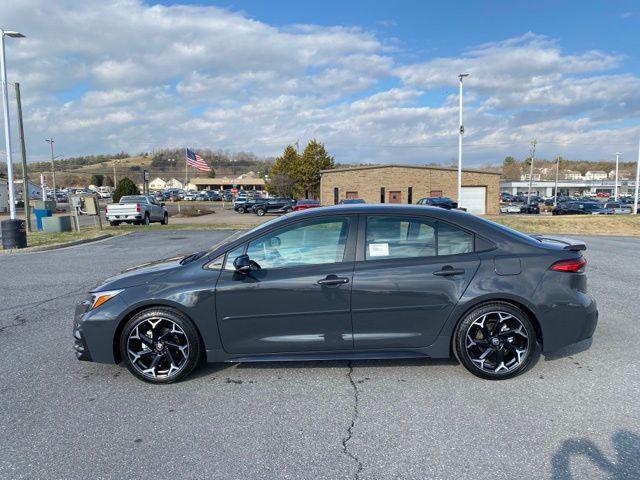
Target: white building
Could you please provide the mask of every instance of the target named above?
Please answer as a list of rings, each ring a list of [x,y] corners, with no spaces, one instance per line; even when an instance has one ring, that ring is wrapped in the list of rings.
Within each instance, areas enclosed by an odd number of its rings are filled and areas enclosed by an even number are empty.
[[[627,179],[631,178],[631,174],[629,171],[625,170],[619,170],[618,175],[619,180]],[[610,179],[615,179],[615,170],[611,170],[608,175],[609,180]]]
[[[175,178],[171,178],[170,180],[166,181],[165,188],[170,189],[183,189],[184,187],[184,183],[179,180]]]
[[[562,172],[562,178],[569,180],[579,180],[583,179],[583,178],[582,174],[578,171],[568,170],[566,170]]]
[[[163,178],[157,177],[155,178],[149,182],[149,189],[152,190],[163,190],[168,187],[167,186],[167,182],[162,179]],[[175,187],[178,188],[180,187]]]
[[[586,180],[603,180],[607,179],[607,173],[604,171],[587,171],[584,176],[585,181]]]

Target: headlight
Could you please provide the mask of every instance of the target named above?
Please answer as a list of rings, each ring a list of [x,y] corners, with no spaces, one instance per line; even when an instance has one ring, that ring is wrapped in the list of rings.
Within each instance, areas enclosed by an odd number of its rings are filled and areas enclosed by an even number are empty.
[[[124,291],[122,288],[118,290],[106,291],[95,292],[91,292],[91,305],[89,309],[90,310],[97,308],[112,298]]]

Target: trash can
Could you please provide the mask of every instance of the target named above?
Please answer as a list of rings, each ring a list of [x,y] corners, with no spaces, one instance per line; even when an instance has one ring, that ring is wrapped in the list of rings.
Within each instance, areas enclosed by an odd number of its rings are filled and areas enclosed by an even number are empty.
[[[14,219],[10,220],[5,220],[1,222],[2,245],[4,250],[11,249],[23,248],[27,247],[26,224],[25,220]]]
[[[42,230],[42,219],[45,217],[51,217],[54,211],[50,210],[40,209],[34,209],[34,214],[36,218],[36,222],[37,230]]]
[[[44,233],[56,233],[67,232],[72,231],[72,224],[70,216],[52,216],[48,217],[42,217],[42,225]]]

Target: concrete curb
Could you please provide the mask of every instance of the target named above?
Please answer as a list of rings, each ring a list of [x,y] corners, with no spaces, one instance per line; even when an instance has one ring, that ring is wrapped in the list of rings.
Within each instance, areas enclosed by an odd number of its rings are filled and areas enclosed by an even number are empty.
[[[32,247],[28,247],[24,249],[20,249],[0,250],[0,255],[9,255],[33,253],[60,249],[99,241],[118,236],[126,235],[130,232],[119,234],[106,234],[95,237],[68,242],[49,245],[45,245]]]

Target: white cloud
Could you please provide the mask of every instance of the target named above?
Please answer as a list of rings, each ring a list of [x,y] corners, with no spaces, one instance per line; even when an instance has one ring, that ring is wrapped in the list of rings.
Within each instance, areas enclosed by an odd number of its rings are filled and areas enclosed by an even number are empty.
[[[557,41],[533,33],[468,48],[455,57],[425,58],[415,63],[400,63],[397,42],[367,30],[340,26],[292,25],[278,28],[226,9],[206,6],[151,6],[139,0],[104,1],[100,0],[25,0],[0,3],[0,17],[6,26],[25,32],[27,40],[8,39],[9,80],[22,83],[29,153],[35,158],[46,155],[46,145],[39,139],[52,135],[65,155],[100,153],[124,149],[133,152],[166,146],[193,146],[246,150],[268,155],[278,153],[286,143],[318,137],[335,153],[339,161],[447,161],[456,154],[457,110],[457,74],[468,70],[472,75],[465,82],[465,118],[469,158],[475,162],[497,161],[507,153],[518,153],[516,142],[524,153],[531,136],[565,143],[565,156],[599,157],[614,149],[613,142],[629,143],[634,132],[627,122],[640,117],[640,78],[623,72],[624,56],[595,50],[566,53]],[[598,139],[603,147],[579,147],[584,139]]]

